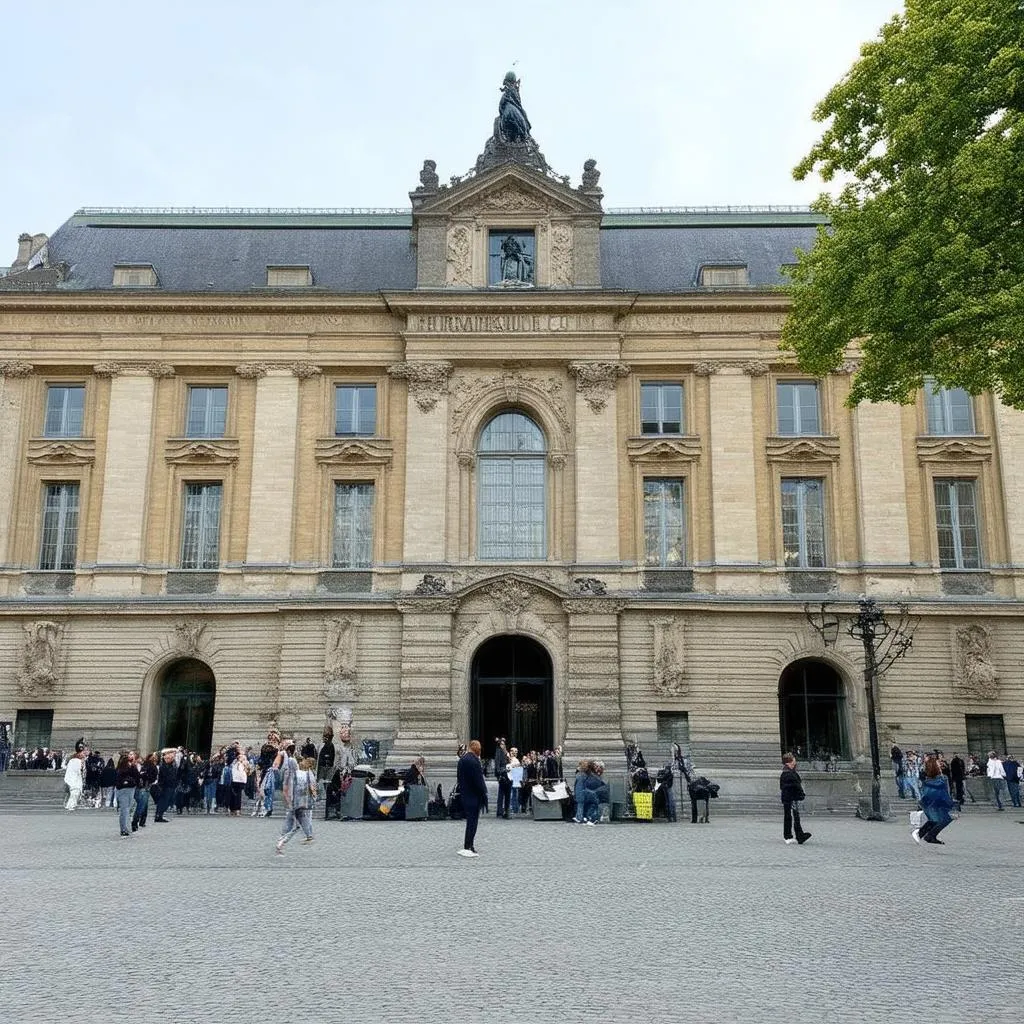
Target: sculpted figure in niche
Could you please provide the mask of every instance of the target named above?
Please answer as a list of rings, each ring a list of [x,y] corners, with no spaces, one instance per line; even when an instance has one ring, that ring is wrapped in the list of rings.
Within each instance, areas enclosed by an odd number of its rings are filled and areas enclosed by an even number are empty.
[[[527,142],[530,137],[531,125],[522,104],[519,91],[520,81],[512,70],[505,75],[501,90],[502,95],[499,103],[498,132],[501,140],[507,142]]]
[[[532,258],[526,253],[523,247],[513,235],[509,235],[501,242],[500,275],[503,282],[532,284],[534,270]]]
[[[998,679],[991,655],[991,646],[988,631],[980,625],[972,624],[957,628],[955,635],[962,687],[981,699],[994,699],[997,695]]]
[[[33,695],[51,693],[58,689],[60,682],[60,676],[58,660],[60,628],[57,623],[50,621],[39,621],[25,625],[25,638],[23,671],[20,680],[20,690],[25,695]]]
[[[328,626],[325,653],[324,675],[328,697],[339,697],[344,689],[350,689],[356,675],[357,661],[356,643],[357,639],[357,621],[349,617],[330,619]]]

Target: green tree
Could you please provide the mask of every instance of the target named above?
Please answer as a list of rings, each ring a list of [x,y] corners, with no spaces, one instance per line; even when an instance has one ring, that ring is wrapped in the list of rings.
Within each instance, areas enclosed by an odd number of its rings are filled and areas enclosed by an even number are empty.
[[[826,181],[846,181],[838,196],[821,195],[814,207],[831,219],[791,271],[793,305],[782,332],[782,347],[796,352],[801,368],[819,376],[837,367],[851,341],[862,350],[849,401],[909,401],[928,374],[944,386],[996,392],[1009,405],[1024,409],[1024,4],[1019,0],[906,0],[905,11],[884,25],[876,39],[863,45],[859,59],[814,110],[814,119],[827,124],[821,138],[793,172],[798,181],[815,171]]]

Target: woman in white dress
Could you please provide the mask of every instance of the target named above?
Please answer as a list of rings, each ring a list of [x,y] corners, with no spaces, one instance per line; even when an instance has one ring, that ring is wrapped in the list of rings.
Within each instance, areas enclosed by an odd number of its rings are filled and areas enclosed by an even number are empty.
[[[84,783],[84,758],[89,750],[76,751],[69,760],[65,769],[64,780],[69,792],[64,808],[69,811],[75,810],[82,795]]]

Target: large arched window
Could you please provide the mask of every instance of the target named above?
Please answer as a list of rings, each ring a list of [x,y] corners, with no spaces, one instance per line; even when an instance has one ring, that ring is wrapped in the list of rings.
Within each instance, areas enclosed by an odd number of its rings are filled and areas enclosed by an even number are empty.
[[[481,559],[504,560],[536,560],[545,558],[546,520],[545,470],[546,440],[536,423],[521,412],[507,411],[494,416],[483,429],[478,444],[478,555]]]

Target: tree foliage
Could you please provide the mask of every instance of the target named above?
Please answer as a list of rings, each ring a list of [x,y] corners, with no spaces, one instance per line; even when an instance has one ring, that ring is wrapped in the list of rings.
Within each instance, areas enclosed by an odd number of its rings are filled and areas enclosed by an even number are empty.
[[[825,181],[848,180],[837,196],[821,196],[814,207],[831,219],[791,271],[793,305],[782,332],[782,347],[795,351],[802,369],[820,376],[835,368],[852,342],[863,356],[852,386],[850,405],[863,400],[909,401],[928,375],[944,386],[996,392],[1009,405],[1024,409],[1024,0],[907,0],[904,13],[890,20],[813,112],[826,126],[822,136],[793,174],[800,180],[815,170]]]

